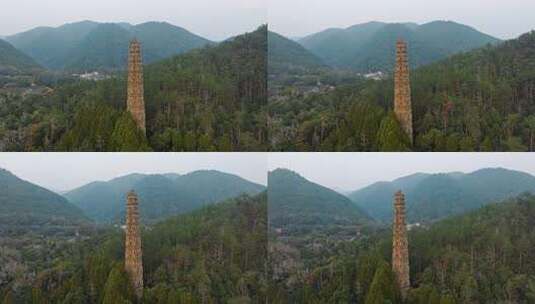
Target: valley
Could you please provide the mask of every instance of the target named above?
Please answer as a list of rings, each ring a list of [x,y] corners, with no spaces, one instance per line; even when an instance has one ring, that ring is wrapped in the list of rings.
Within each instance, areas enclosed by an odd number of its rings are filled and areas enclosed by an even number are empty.
[[[275,0],[117,1],[23,0],[4,5],[0,26],[0,304],[535,304],[535,56],[534,1],[451,0],[439,2],[415,0],[365,0],[295,1]]]
[[[267,150],[268,128],[264,113],[266,104],[267,26],[260,26],[256,31],[236,36],[219,43],[215,43],[192,34],[184,29],[165,23],[152,22],[135,26],[124,24],[100,24],[92,22],[80,22],[56,28],[41,28],[6,38],[11,42],[35,57],[33,62],[40,62],[40,68],[37,72],[27,68],[3,77],[0,93],[0,151],[217,151]],[[144,137],[131,130],[129,137],[125,133],[132,126],[125,109],[127,86],[126,68],[129,43],[135,36],[143,45],[142,63],[146,65],[144,76],[148,134]],[[101,122],[93,124],[92,117],[97,117]],[[67,46],[79,45],[69,52]]]
[[[313,266],[303,265],[299,254],[305,255],[304,250],[291,249],[281,241],[270,240],[271,255],[274,267],[279,267],[279,262],[286,266],[285,270],[293,274],[289,277],[276,277],[274,291],[278,302],[311,303],[332,302],[355,303],[380,303],[387,301],[394,303],[481,303],[507,301],[518,303],[531,303],[533,299],[533,265],[525,259],[534,240],[529,231],[532,224],[534,197],[530,195],[508,200],[502,204],[490,205],[479,210],[438,222],[429,227],[411,229],[408,234],[411,269],[411,289],[406,300],[402,302],[399,290],[394,282],[395,277],[390,268],[391,248],[391,234],[384,230],[367,239],[332,247],[326,258],[317,252],[313,255],[322,261]],[[498,236],[493,231],[500,231]]]
[[[343,30],[329,30],[297,41],[285,40],[286,44],[274,39],[270,50],[280,59],[270,68],[270,90],[268,111],[272,122],[271,151],[337,151],[341,152],[370,151],[421,151],[425,152],[512,151],[533,151],[532,120],[533,116],[532,71],[534,56],[533,33],[526,33],[515,39],[499,41],[457,24],[437,22],[420,26],[403,24],[390,25],[370,23]],[[410,96],[414,134],[413,143],[402,135],[401,128],[394,116],[395,106],[393,69],[397,39],[401,39],[408,45],[407,62],[410,72]],[[341,60],[347,48],[358,46],[376,38],[368,38],[385,31],[368,49],[379,51],[369,53],[384,61],[370,60],[370,65],[353,60],[360,68],[346,64],[329,62],[326,58]],[[460,48],[433,55],[433,50],[426,50],[423,58],[421,42],[431,47],[432,42],[414,38],[415,32],[431,32],[439,30],[442,43]],[[300,61],[291,56],[298,51],[307,53],[299,58],[313,58],[317,61]],[[364,60],[365,56],[353,50],[346,53]],[[455,42],[455,39],[464,39],[474,44]],[[340,82],[340,74],[347,76]],[[347,46],[339,46],[343,41]]]
[[[379,181],[343,195],[306,178],[295,171],[280,168],[270,171],[268,186],[269,234],[268,243],[272,282],[270,287],[274,303],[477,303],[499,302],[530,303],[533,299],[533,265],[526,260],[530,246],[535,240],[529,231],[534,217],[535,191],[534,175],[505,168],[481,168],[472,172],[430,173],[414,173],[388,181]],[[405,292],[397,284],[393,266],[393,205],[399,189],[403,194],[406,211],[402,212],[408,241],[409,289]],[[331,157],[334,167],[327,169],[301,169],[316,180],[329,181],[340,159],[345,159],[349,179],[362,173],[353,169],[367,160],[362,154],[339,154]],[[294,163],[296,168],[312,160],[320,164],[324,158],[320,156],[303,156],[289,154],[275,157],[270,168],[276,168],[278,163]],[[447,162],[453,159],[463,162],[471,157],[466,154],[458,158],[454,155],[437,157],[438,162]],[[376,164],[380,172],[396,172],[396,168],[388,169]]]
[[[196,303],[200,299],[222,303],[229,301],[263,302],[266,298],[267,280],[264,271],[267,249],[267,196],[265,187],[235,175],[213,170],[200,170],[185,174],[168,173],[156,174],[131,174],[103,182],[94,182],[60,195],[18,177],[3,168],[0,172],[0,276],[0,299],[5,303],[116,303],[124,301],[150,303]],[[139,193],[140,207],[140,230],[144,253],[143,258],[145,286],[142,299],[136,298],[121,262],[125,251],[124,232],[129,224],[125,219],[126,193],[132,189]]]

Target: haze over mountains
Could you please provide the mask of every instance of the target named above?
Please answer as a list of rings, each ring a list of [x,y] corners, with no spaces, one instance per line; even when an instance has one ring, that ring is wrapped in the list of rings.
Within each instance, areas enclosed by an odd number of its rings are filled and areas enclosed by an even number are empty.
[[[414,67],[431,63],[460,52],[466,51],[489,44],[497,44],[500,40],[468,26],[449,21],[435,21],[426,24],[369,22],[352,26],[345,29],[333,28],[301,38],[298,42],[329,65],[338,68],[350,69],[360,72],[391,71],[395,62],[395,42],[401,38],[408,42],[410,65]]]
[[[477,170],[469,174],[459,173],[425,174],[420,173],[400,178],[390,182],[378,182],[349,194],[349,198],[375,219],[382,222],[390,222],[392,218],[392,205],[394,192],[401,190],[406,194],[407,216],[410,223],[436,220],[455,215],[462,214],[489,204],[499,202],[505,199],[516,196],[524,192],[535,193],[535,177],[526,173],[498,168]]]
[[[369,224],[375,222],[389,224],[392,219],[392,208],[394,193],[401,189],[406,195],[407,213],[409,223],[434,221],[475,210],[489,204],[500,202],[527,192],[535,193],[535,176],[522,172],[499,168],[486,168],[467,174],[458,172],[434,174],[418,173],[400,178],[390,182],[378,182],[359,190],[351,192],[346,196],[307,180],[295,172],[284,169],[277,169],[269,174],[268,191],[270,222],[275,227],[283,227],[297,225],[336,225],[352,223]]]
[[[278,123],[271,133],[273,150],[280,151],[403,151],[438,152],[501,151],[520,152],[535,151],[535,121],[532,116],[535,111],[535,95],[533,94],[535,63],[535,30],[514,39],[456,54],[434,63],[410,70],[414,137],[414,145],[409,145],[399,136],[386,137],[381,135],[380,128],[383,122],[393,121],[388,115],[393,106],[393,78],[390,71],[385,79],[369,82],[353,77],[349,85],[337,88],[333,91],[319,89],[319,94],[290,95],[293,84],[285,85],[285,77],[280,77],[282,85],[270,106]],[[301,77],[305,80],[317,81],[318,77],[307,78]],[[330,81],[329,72],[322,82]],[[317,93],[317,88],[312,88],[310,92]],[[307,90],[306,83],[300,89]],[[414,57],[412,50],[408,57]],[[395,44],[390,49],[395,51]],[[306,76],[315,74],[311,72]]]
[[[51,69],[78,71],[101,69],[113,70],[125,68],[127,62],[128,46],[131,39],[136,38],[142,43],[145,64],[186,52],[190,50],[214,43],[183,28],[164,22],[149,22],[137,25],[133,25],[126,23],[101,23],[90,21],[83,21],[63,25],[59,27],[40,27],[21,33],[6,37],[7,41],[45,67]]]
[[[124,217],[125,207],[125,193],[133,188],[138,194],[140,203],[140,212],[144,221],[152,221],[198,209],[206,205],[215,203],[244,194],[255,195],[265,190],[264,186],[248,181],[238,176],[216,171],[197,171],[185,175],[171,174],[157,174],[153,175],[139,174],[132,174],[114,179],[107,182],[94,182],[68,192],[64,196],[72,203],[84,211],[89,217],[97,222],[118,222]]]
[[[17,49],[6,41],[0,38],[0,75],[9,74],[16,74],[25,71],[40,70],[41,68],[32,58]]]
[[[19,178],[7,170],[0,169],[0,225],[17,226],[44,225],[50,224],[53,225],[63,225],[84,223],[89,221],[81,209],[71,204],[63,197],[48,190]]]
[[[313,54],[298,43],[279,34],[269,31],[268,34],[268,61],[269,73],[277,73],[283,70],[301,70],[323,68],[327,67],[319,57]]]
[[[268,212],[270,219],[270,224],[274,227],[283,227],[288,230],[293,229],[303,229],[303,227],[318,227],[330,225],[349,226],[368,224],[373,221],[358,206],[353,203],[346,197],[332,190],[307,180],[295,172],[285,169],[278,169],[269,173],[268,178]]]
[[[243,194],[255,195],[265,190],[264,186],[248,181],[238,176],[217,171],[197,171],[183,175],[173,174],[132,174],[114,179],[107,182],[94,182],[68,192],[62,196],[34,184],[20,179],[8,171],[0,169],[0,224],[33,225],[60,225],[90,223],[92,221],[99,223],[121,222],[124,216],[126,193],[133,189],[137,192],[140,202],[140,210],[142,220],[146,222],[152,222],[176,215],[199,209],[204,206],[237,197]]]

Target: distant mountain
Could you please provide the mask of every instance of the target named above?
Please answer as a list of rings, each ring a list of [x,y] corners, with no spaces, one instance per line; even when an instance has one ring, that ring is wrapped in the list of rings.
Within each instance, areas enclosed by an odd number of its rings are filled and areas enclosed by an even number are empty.
[[[409,23],[393,23],[371,22],[352,26],[345,29],[329,29],[303,38],[298,41],[306,48],[321,58],[329,65],[340,68],[349,68],[360,72],[391,71],[395,63],[395,45],[397,40],[401,38],[408,42],[410,65],[414,67],[431,63],[460,52],[466,51],[489,44],[497,44],[500,40],[480,32],[468,26],[449,21],[436,21],[420,25]]]
[[[535,192],[535,177],[526,173],[497,168],[498,169],[484,169],[468,174],[458,173],[436,174],[417,174],[405,177],[389,182],[379,182],[349,194],[350,199],[378,221],[389,222],[392,218],[392,207],[394,193],[398,190],[403,190],[406,196],[407,212],[409,222],[414,222],[435,220],[458,214],[462,214],[474,209],[526,192]]]
[[[69,201],[83,210],[93,219],[98,222],[115,222],[123,219],[127,192],[132,189],[137,192],[140,202],[140,212],[143,220],[152,221],[178,214],[182,214],[202,207],[244,194],[256,194],[265,190],[264,186],[250,182],[238,176],[216,171],[198,171],[184,175],[168,174],[149,175],[133,174],[111,180],[107,182],[94,182],[71,191],[64,195]]]
[[[133,36],[130,31],[117,24],[101,24],[88,33],[78,44],[69,51],[66,58],[61,58],[60,66],[54,66],[51,68],[60,68],[70,70],[90,70],[97,69],[101,70],[110,69],[120,69],[126,67],[128,56],[128,51],[129,43]]]
[[[6,37],[6,39],[16,47],[35,59],[39,63],[44,66],[50,68],[58,68],[63,66],[71,49],[75,48],[92,30],[98,26],[98,23],[90,21],[81,22],[66,24],[56,28],[48,27],[38,27],[31,30]]]
[[[237,36],[231,41],[222,42],[217,45],[198,49],[144,66],[144,88],[146,104],[147,138],[153,151],[268,151],[269,136],[265,112],[267,100],[267,26],[261,26],[255,31]],[[63,121],[69,127],[53,128],[54,135],[49,134],[50,128],[38,130],[38,137],[49,138],[44,141],[38,140],[34,143],[42,150],[69,151],[134,151],[147,150],[147,146],[141,137],[127,139],[115,129],[131,122],[124,117],[127,86],[125,73],[117,73],[117,77],[97,82],[80,82],[75,84],[76,90],[71,89],[70,84],[58,85],[50,96],[43,96],[34,102],[50,105],[42,108],[47,113],[60,113]],[[23,139],[12,135],[10,140],[0,141],[0,148],[20,151],[29,146],[17,143]],[[42,114],[36,120],[42,128],[54,116]],[[64,88],[75,94],[66,101],[62,93]],[[8,123],[8,128],[15,130],[24,122]],[[9,114],[0,111],[0,121]],[[16,135],[21,130],[8,133]],[[31,114],[33,110],[22,109]],[[19,120],[27,116],[18,115]],[[35,145],[30,149],[38,149]]]
[[[133,25],[126,23],[100,23],[88,21],[62,25],[56,28],[48,27],[41,27],[5,38],[12,44],[32,57],[43,66],[53,69],[80,70],[105,69],[122,69],[126,67],[129,41],[135,37],[142,43],[144,62],[149,63],[189,51],[213,43],[208,40],[191,33],[184,29],[164,22],[149,22],[137,25]]]
[[[368,224],[372,221],[364,212],[346,197],[332,190],[311,182],[294,172],[284,169],[278,169],[269,173],[268,184],[268,212],[270,219],[270,225],[273,227],[283,227],[287,229],[290,226],[297,227],[326,226],[344,226]]]
[[[55,225],[67,225],[90,222],[80,209],[70,204],[65,198],[46,189],[21,179],[4,169],[0,169],[0,231],[3,226],[8,226],[12,229],[16,226],[32,226]]]
[[[23,72],[28,72],[36,70],[40,70],[41,68],[34,60],[22,52],[18,50],[6,41],[0,39],[0,75],[5,74],[17,74]]]
[[[268,32],[268,69],[270,74],[277,73],[288,70],[302,70],[323,68],[327,67],[320,58],[313,54],[298,43],[273,32]]]
[[[392,122],[390,111],[393,107],[394,82],[392,77],[374,82],[355,82],[350,86],[339,87],[333,92],[283,98],[270,104],[278,126],[271,131],[272,150],[283,151],[354,151],[409,150],[422,152],[491,151],[520,152],[535,151],[535,121],[532,116],[535,112],[535,96],[532,92],[535,75],[535,30],[510,40],[461,53],[411,71],[411,88],[414,136],[414,145],[410,147],[394,136],[387,140],[386,133],[379,132],[381,122]],[[361,117],[367,117],[364,125]]]

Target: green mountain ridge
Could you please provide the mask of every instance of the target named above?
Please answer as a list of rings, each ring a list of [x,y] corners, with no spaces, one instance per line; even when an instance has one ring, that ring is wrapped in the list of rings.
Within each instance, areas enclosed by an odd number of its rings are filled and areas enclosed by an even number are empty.
[[[333,67],[342,68],[349,68],[362,73],[380,71],[387,72],[392,70],[395,63],[395,44],[398,39],[403,39],[408,42],[410,66],[415,67],[428,64],[458,53],[481,47],[490,44],[496,44],[501,40],[479,32],[471,27],[449,21],[435,21],[424,24],[370,22],[352,26],[345,29],[329,29],[300,39],[299,43]]]
[[[86,224],[90,222],[81,209],[71,204],[63,197],[46,189],[29,182],[23,180],[6,170],[0,169],[0,226],[13,228],[18,226],[69,225]]]
[[[285,229],[298,229],[293,227],[301,226],[324,227],[329,225],[356,226],[369,224],[373,222],[370,217],[346,197],[332,190],[311,182],[296,173],[286,169],[278,169],[269,173],[268,178],[268,212],[270,219],[270,225],[273,227],[281,227]]]
[[[268,31],[268,70],[270,74],[279,73],[289,70],[293,72],[302,70],[327,68],[327,67],[320,58],[313,54],[298,43],[274,32]]]
[[[137,25],[133,25],[126,23],[100,23],[88,21],[74,23],[66,24],[56,28],[48,27],[41,27],[7,37],[8,41],[47,68],[74,71],[99,70],[110,70],[125,69],[127,62],[128,47],[131,39],[136,38],[141,41],[145,64],[183,53],[193,49],[202,47],[214,43],[182,28],[165,22],[148,22]]]
[[[520,194],[524,192],[535,192],[535,177],[526,173],[499,168],[488,168],[465,174],[456,172],[452,173],[432,174],[417,174],[395,180],[391,182],[379,182],[351,193],[347,196],[360,207],[377,220],[383,222],[390,222],[392,218],[392,207],[394,193],[398,190],[404,191],[406,198],[408,221],[412,223],[423,221],[433,221],[450,216],[465,213],[496,201],[500,201]]]
[[[138,195],[140,203],[140,212],[143,220],[149,222],[159,220],[173,215],[185,213],[215,203],[244,194],[256,194],[265,190],[264,186],[250,182],[238,176],[216,171],[196,171],[185,175],[169,174],[156,174],[152,175],[132,174],[105,182],[94,182],[70,191],[64,195],[70,202],[83,210],[90,217],[98,222],[120,222],[124,218],[126,194],[129,190],[134,190]]]
[[[40,70],[42,69],[33,59],[22,52],[18,50],[8,42],[0,38],[0,75],[9,75],[14,74],[25,73]]]

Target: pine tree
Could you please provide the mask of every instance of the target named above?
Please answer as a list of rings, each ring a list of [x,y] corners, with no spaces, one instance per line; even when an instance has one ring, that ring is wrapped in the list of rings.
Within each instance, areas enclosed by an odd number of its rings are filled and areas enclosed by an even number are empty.
[[[377,134],[378,148],[380,151],[389,152],[394,151],[401,152],[410,151],[410,143],[409,139],[402,129],[393,112],[390,112],[382,121],[379,130]]]
[[[133,291],[131,287],[126,273],[122,264],[117,263],[113,268],[109,275],[104,288],[104,295],[103,299],[102,304],[113,304],[134,303],[133,298]]]
[[[110,146],[112,151],[123,151],[128,152],[147,151],[151,151],[146,138],[142,131],[138,128],[135,122],[130,114],[125,111],[119,118],[116,123],[113,133],[112,133]]]
[[[400,303],[400,294],[395,281],[394,275],[389,264],[382,262],[378,268],[376,272],[366,299],[365,303],[369,304]]]

